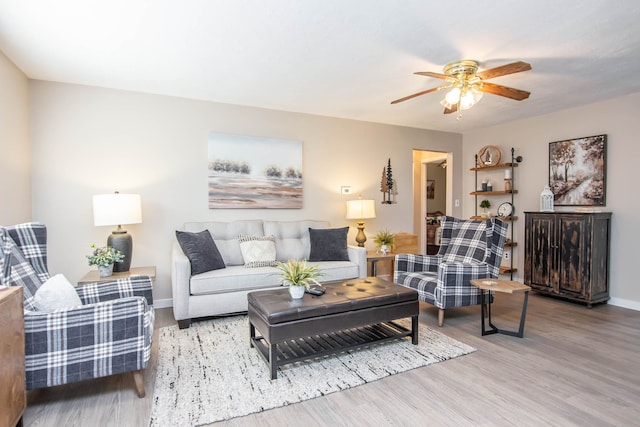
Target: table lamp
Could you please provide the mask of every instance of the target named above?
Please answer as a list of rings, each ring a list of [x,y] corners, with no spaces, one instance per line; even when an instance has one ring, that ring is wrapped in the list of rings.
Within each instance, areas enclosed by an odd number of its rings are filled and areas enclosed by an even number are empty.
[[[121,226],[128,224],[137,224],[142,222],[141,217],[141,204],[140,195],[136,194],[120,194],[117,190],[114,194],[93,195],[93,202],[94,226],[118,225],[116,229],[112,231],[107,240],[107,245],[116,249],[125,257],[122,262],[114,264],[113,272],[124,272],[129,271],[132,257],[132,236]]]
[[[375,218],[375,200],[363,200],[361,195],[357,200],[353,200],[347,201],[347,208],[346,219],[358,219],[358,232],[356,236],[356,241],[359,247],[363,247],[366,240],[366,236],[364,232],[364,224],[363,219]]]

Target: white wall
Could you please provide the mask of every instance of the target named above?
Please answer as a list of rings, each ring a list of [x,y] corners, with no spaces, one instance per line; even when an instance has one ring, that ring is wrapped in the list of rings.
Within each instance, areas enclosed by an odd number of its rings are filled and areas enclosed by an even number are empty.
[[[31,167],[29,133],[28,102],[29,86],[27,77],[0,51],[0,198],[0,225],[9,225],[31,221]]]
[[[610,283],[611,303],[640,310],[640,289],[634,265],[637,261],[638,245],[640,238],[640,198],[637,194],[640,187],[639,173],[640,145],[637,140],[640,133],[640,93],[613,100],[488,128],[464,134],[464,176],[463,192],[465,201],[463,211],[465,216],[473,215],[474,203],[473,196],[469,195],[474,186],[473,172],[468,171],[474,164],[474,155],[483,145],[495,145],[500,148],[504,157],[514,146],[517,154],[525,159],[515,172],[515,187],[519,190],[515,204],[519,218],[515,223],[515,240],[521,243],[514,254],[518,269],[518,277],[522,278],[524,255],[524,212],[539,210],[539,194],[548,182],[548,143],[554,141],[601,134],[607,134],[606,206],[602,210],[612,212],[611,254],[610,263]],[[556,210],[572,210],[565,206]],[[494,182],[503,175],[502,170]]]
[[[175,231],[186,221],[256,218],[289,220],[304,219],[324,219],[336,226],[351,225],[350,243],[355,239],[355,221],[345,221],[345,201],[358,195],[380,201],[383,195],[379,192],[381,171],[390,157],[399,189],[396,205],[376,205],[377,218],[365,222],[368,247],[376,231],[383,229],[412,232],[412,148],[452,152],[457,158],[462,156],[462,135],[339,119],[82,86],[39,81],[31,81],[31,124],[33,155],[33,218],[47,224],[49,235],[49,268],[52,273],[62,272],[73,282],[89,270],[85,257],[92,243],[103,244],[110,231],[110,227],[93,227],[91,195],[116,191],[140,193],[142,198],[143,223],[126,227],[134,238],[133,265],[157,265],[158,273],[154,294],[156,299],[165,300],[171,298],[170,279],[170,251]],[[304,208],[295,210],[209,210],[207,203],[207,135],[211,131],[297,140],[303,141]],[[460,198],[462,165],[459,161],[454,197]],[[339,188],[344,185],[352,186],[352,196],[341,196]]]

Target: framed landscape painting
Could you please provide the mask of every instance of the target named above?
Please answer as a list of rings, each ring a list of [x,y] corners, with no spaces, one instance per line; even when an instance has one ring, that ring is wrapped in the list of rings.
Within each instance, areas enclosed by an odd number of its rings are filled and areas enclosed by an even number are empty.
[[[607,135],[598,135],[549,143],[549,185],[554,195],[554,205],[563,206],[606,206],[606,151]]]
[[[302,208],[303,196],[302,173],[302,142],[269,138],[226,134],[211,132],[208,136],[208,203],[210,209],[250,209],[273,208],[297,209]]]

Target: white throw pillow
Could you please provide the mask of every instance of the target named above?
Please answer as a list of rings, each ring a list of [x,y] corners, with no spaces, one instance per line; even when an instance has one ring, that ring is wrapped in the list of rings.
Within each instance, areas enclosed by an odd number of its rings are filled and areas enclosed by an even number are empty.
[[[245,267],[252,268],[259,267],[276,266],[276,253],[275,240],[273,236],[257,236],[239,235],[238,239],[244,262]]]
[[[48,312],[64,308],[69,308],[83,305],[81,300],[77,293],[74,286],[61,274],[57,274],[49,279],[39,287],[34,297],[34,305],[38,311]]]

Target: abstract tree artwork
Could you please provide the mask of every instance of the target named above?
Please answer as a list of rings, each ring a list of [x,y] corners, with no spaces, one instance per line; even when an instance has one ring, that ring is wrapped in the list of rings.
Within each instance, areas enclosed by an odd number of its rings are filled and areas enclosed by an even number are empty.
[[[303,197],[302,174],[302,142],[296,141],[217,133],[211,132],[208,137],[208,199],[209,209],[253,209],[270,208],[291,209],[302,208]]]
[[[606,151],[607,135],[592,136],[549,143],[549,185],[554,195],[554,205],[563,206],[606,206]]]

